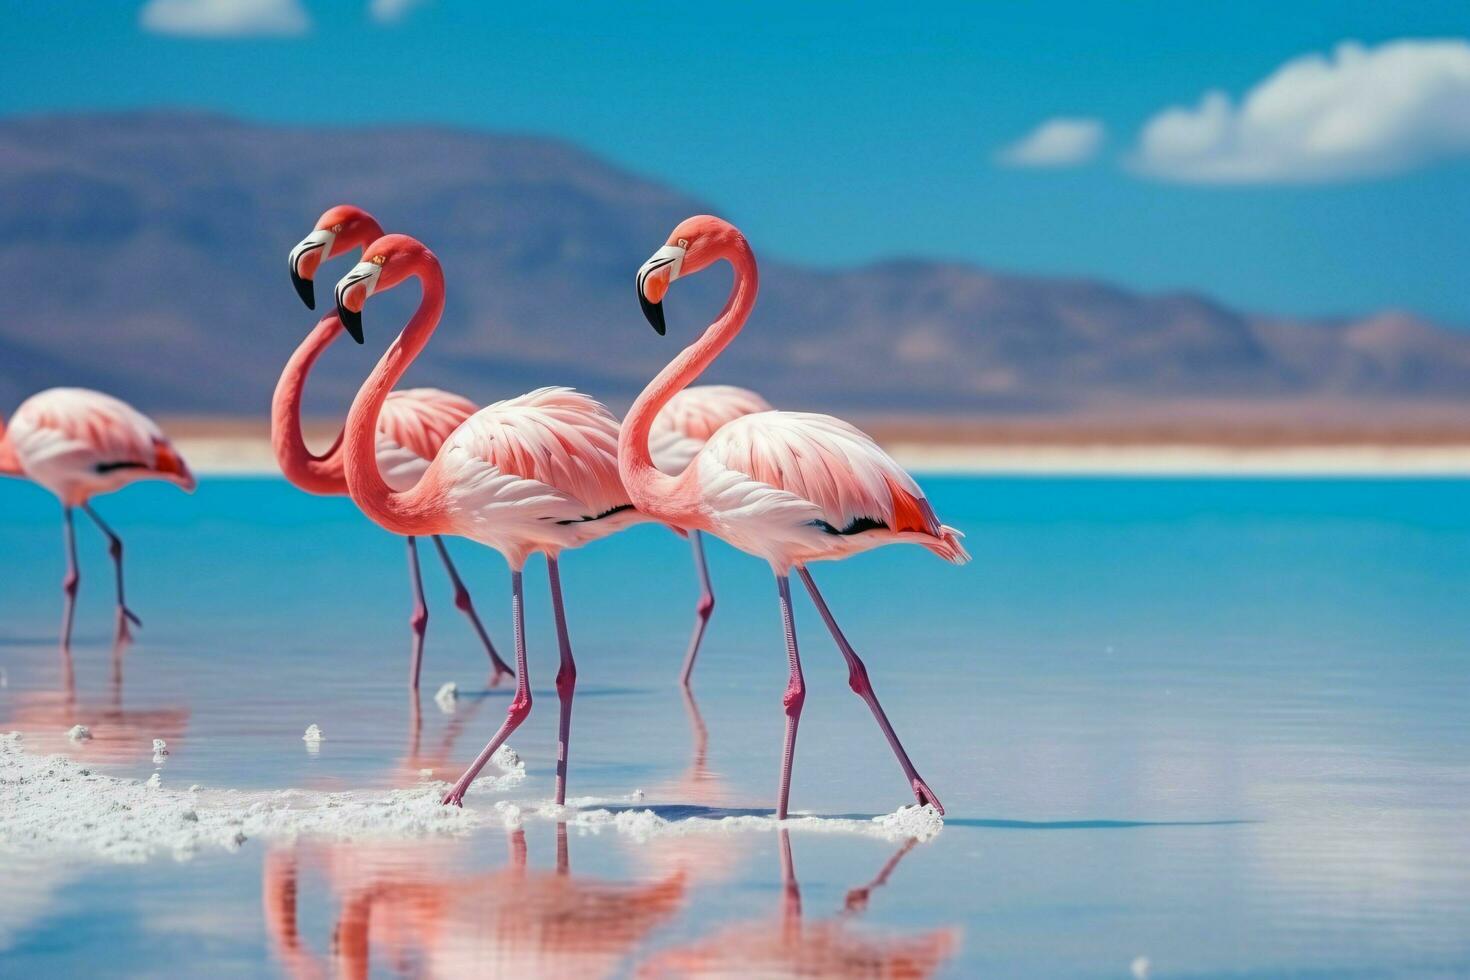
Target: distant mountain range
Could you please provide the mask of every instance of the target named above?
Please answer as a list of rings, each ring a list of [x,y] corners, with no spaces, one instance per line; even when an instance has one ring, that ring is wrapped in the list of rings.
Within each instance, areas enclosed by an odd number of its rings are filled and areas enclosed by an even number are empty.
[[[445,262],[450,297],[444,325],[408,381],[443,385],[485,402],[546,383],[572,383],[623,409],[656,369],[719,309],[729,276],[711,273],[680,284],[668,302],[671,337],[660,340],[643,324],[634,295],[633,272],[682,217],[719,208],[625,172],[565,143],[541,138],[407,126],[341,129],[279,127],[185,113],[56,116],[0,120],[0,413],[37,388],[64,383],[103,387],[154,413],[264,415],[279,368],[316,318],[301,306],[288,282],[286,255],[328,205],[350,201],[372,210],[388,228],[422,237]],[[1096,282],[999,274],[966,264],[899,260],[833,271],[764,259],[760,297],[751,324],[708,379],[751,385],[780,405],[869,414],[902,413],[941,417],[1067,415],[1205,401],[1221,410],[1319,401],[1371,413],[1413,404],[1470,405],[1470,336],[1401,312],[1331,320],[1288,319],[1240,312],[1191,294],[1144,295]],[[310,398],[313,410],[337,414],[416,300],[407,288],[376,301],[367,314],[368,351],[344,342],[328,356]],[[348,266],[340,261],[325,270],[321,297]]]

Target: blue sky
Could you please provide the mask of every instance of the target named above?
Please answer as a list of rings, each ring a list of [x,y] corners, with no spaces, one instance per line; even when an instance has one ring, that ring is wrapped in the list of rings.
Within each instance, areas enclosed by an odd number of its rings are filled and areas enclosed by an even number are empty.
[[[829,266],[898,255],[955,258],[1007,270],[1098,277],[1145,289],[1195,288],[1245,308],[1294,313],[1347,313],[1401,306],[1470,327],[1470,75],[1470,4],[1455,2],[1231,3],[1000,3],[941,6],[822,3],[508,5],[428,0],[174,0],[39,3],[0,0],[0,114],[120,107],[188,106],[295,123],[422,121],[553,134],[699,196],[742,225],[760,252]],[[1278,81],[1261,120],[1239,111],[1241,99],[1295,59],[1315,53],[1325,60]],[[1039,125],[1069,119],[1024,144]],[[1334,54],[1349,39],[1367,47]]]

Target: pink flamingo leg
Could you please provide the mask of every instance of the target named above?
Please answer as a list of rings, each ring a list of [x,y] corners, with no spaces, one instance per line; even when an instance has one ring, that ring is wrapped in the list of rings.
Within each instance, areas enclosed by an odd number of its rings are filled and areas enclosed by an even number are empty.
[[[702,639],[715,604],[713,592],[703,548],[701,531],[694,530],[689,532],[692,549],[701,584],[701,595],[696,607],[696,616],[691,639],[686,654],[680,677],[681,685],[687,689],[690,685],[690,680]]]
[[[410,624],[413,635],[410,674],[410,689],[415,691],[419,690],[421,667],[426,629],[429,616],[423,593],[421,574],[415,538],[409,535],[406,539],[407,553],[414,604],[410,620]]]
[[[556,779],[556,802],[559,806],[565,803],[565,787],[568,762],[568,748],[573,699],[577,673],[567,629],[557,560],[548,554],[547,564],[552,602],[560,652],[560,667],[555,681],[560,703],[557,770]]]
[[[505,663],[494,646],[473,605],[472,599],[448,553],[447,547],[439,535],[433,535],[432,539],[440,556],[455,591],[454,601],[457,608],[465,614],[481,641],[492,663],[494,673],[491,680],[491,687],[496,686],[503,676],[514,677],[514,672],[509,665]]]
[[[531,711],[532,699],[529,688],[523,620],[522,572],[518,569],[512,572],[513,623],[516,666],[516,692],[508,708],[507,719],[451,790],[442,800],[442,804],[460,806],[466,791],[495,752],[524,721]]]
[[[123,543],[120,537],[109,527],[89,504],[83,504],[82,509],[109,540],[109,553],[115,565],[117,614],[117,639],[124,641],[131,640],[130,624],[141,627],[142,623],[138,616],[132,612],[125,602],[123,560]]]
[[[789,578],[785,574],[777,576],[778,590],[786,639],[790,673],[788,686],[783,696],[784,711],[787,719],[784,742],[778,804],[776,816],[778,820],[785,820],[788,812],[788,800],[798,726],[805,695],[805,688],[797,643],[789,586]]]
[[[866,667],[840,629],[808,570],[799,564],[797,570],[815,605],[842,653],[849,668],[849,687],[866,702],[890,745],[911,786],[919,804],[930,804],[943,815],[944,809],[937,797],[920,776],[902,745],[878,700],[869,679]]]
[[[64,544],[67,555],[67,570],[63,580],[62,587],[65,597],[61,641],[62,648],[69,650],[75,611],[75,601],[79,586],[80,577],[76,554],[75,534],[72,507],[63,507],[63,516]]]

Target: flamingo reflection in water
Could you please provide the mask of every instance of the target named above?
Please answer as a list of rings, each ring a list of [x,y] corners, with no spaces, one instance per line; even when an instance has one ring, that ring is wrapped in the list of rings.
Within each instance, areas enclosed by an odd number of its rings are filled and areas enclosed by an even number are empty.
[[[630,956],[657,928],[671,921],[686,902],[685,875],[677,871],[646,882],[619,883],[571,874],[566,824],[556,828],[556,866],[554,872],[529,868],[524,830],[508,831],[508,864],[489,873],[465,873],[457,848],[430,843],[391,852],[346,845],[278,851],[268,855],[264,868],[263,901],[268,934],[278,957],[290,974],[304,979],[326,976],[366,977],[374,960],[410,975],[598,978],[621,975]],[[311,951],[298,930],[296,917],[302,861],[315,861],[330,880],[340,904],[329,963]]]
[[[674,833],[645,840],[627,840],[628,848],[636,850],[636,862],[649,874],[682,871],[691,889],[720,886],[732,879],[750,848],[751,839],[747,834],[705,833],[685,834]],[[674,801],[697,812],[715,816],[732,802],[732,793],[721,773],[711,764],[710,734],[691,687],[681,686],[677,688],[682,699],[689,728],[691,749],[688,764],[675,776],[649,788],[651,799]]]
[[[920,978],[932,976],[958,950],[960,934],[957,928],[941,928],[915,935],[883,935],[855,928],[851,924],[866,908],[873,891],[885,884],[900,862],[918,842],[912,838],[905,842],[871,881],[848,892],[844,909],[838,915],[817,921],[805,921],[791,853],[789,830],[778,831],[783,887],[779,917],[731,926],[704,940],[657,953],[642,963],[636,975],[642,980],[729,977],[796,978],[825,977]]]
[[[186,707],[128,708],[123,700],[125,652],[130,642],[126,636],[117,636],[112,646],[110,679],[106,698],[85,698],[78,695],[71,648],[61,647],[61,681],[59,689],[17,692],[10,700],[13,709],[4,716],[4,727],[25,733],[30,750],[45,754],[63,752],[81,761],[100,763],[125,763],[146,760],[153,739],[162,739],[176,750],[186,731],[191,711]],[[90,734],[86,739],[70,739],[66,733],[76,725],[84,726]]]
[[[461,771],[467,764],[466,760],[455,761],[455,747],[464,730],[484,706],[487,699],[481,696],[470,699],[466,705],[456,697],[449,705],[450,715],[438,740],[426,746],[423,739],[423,718],[418,696],[410,694],[409,703],[410,728],[407,751],[395,774],[395,785],[405,786],[416,785],[426,777],[443,778],[442,774]]]

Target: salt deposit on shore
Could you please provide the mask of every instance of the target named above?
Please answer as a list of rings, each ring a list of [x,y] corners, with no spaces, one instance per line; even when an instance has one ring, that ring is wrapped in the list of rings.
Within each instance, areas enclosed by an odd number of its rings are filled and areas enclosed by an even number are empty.
[[[162,784],[158,772],[145,781],[103,775],[63,756],[42,756],[26,753],[19,734],[0,735],[0,850],[88,855],[116,861],[141,861],[156,853],[170,853],[182,860],[205,848],[236,849],[248,839],[289,839],[301,836],[348,839],[421,837],[465,833],[481,822],[476,811],[441,806],[438,783],[380,793],[310,793],[299,791],[173,790]],[[518,769],[497,776],[483,777],[475,788],[480,793],[500,792],[524,778]]]
[[[545,818],[566,820],[569,827],[595,833],[607,828],[641,841],[662,837],[710,833],[736,833],[773,830],[779,828],[809,833],[852,834],[895,841],[913,838],[923,841],[931,839],[943,829],[943,819],[933,807],[910,805],[891,813],[867,819],[824,817],[796,814],[781,822],[768,815],[692,816],[670,819],[651,809],[584,809],[558,814],[553,806],[534,812]],[[506,823],[514,825],[509,812],[517,807],[503,802],[495,804]]]
[[[305,836],[337,840],[397,839],[466,834],[479,827],[501,824],[516,825],[528,819],[563,820],[580,832],[599,833],[606,829],[639,840],[675,835],[767,831],[779,826],[773,816],[707,814],[664,816],[652,809],[610,808],[605,800],[585,800],[576,808],[535,801],[484,801],[523,782],[525,766],[511,748],[502,747],[493,760],[500,774],[484,773],[471,789],[467,808],[441,806],[445,782],[426,782],[412,788],[373,792],[339,792],[202,790],[195,786],[183,792],[166,787],[157,772],[145,781],[104,775],[63,756],[28,754],[18,733],[0,734],[0,851],[135,862],[163,853],[184,860],[205,849],[237,850],[250,839],[287,840]],[[848,833],[885,839],[932,838],[942,827],[942,820],[933,808],[912,806],[872,819],[831,818],[797,815],[779,825],[796,832]]]
[[[434,698],[436,704],[443,714],[453,714],[456,709],[458,694],[458,688],[456,682],[450,681],[444,683],[438,690]]]
[[[1087,475],[1323,475],[1366,476],[1377,475],[1470,476],[1470,445],[1309,444],[1295,445],[1236,446],[1207,443],[1107,444],[999,444],[927,443],[890,439],[884,444],[903,466],[922,472]],[[280,475],[267,439],[197,437],[175,440],[197,473],[208,475]]]

